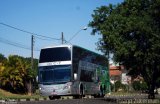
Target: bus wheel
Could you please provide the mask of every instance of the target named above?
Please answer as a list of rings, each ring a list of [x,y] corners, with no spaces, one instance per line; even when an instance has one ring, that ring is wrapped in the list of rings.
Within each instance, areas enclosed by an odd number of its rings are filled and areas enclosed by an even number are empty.
[[[79,99],[80,98],[79,95],[75,95],[74,94],[73,99]]]
[[[49,96],[50,101],[51,100],[60,99],[62,97],[58,96]]]
[[[99,96],[99,94],[94,94],[93,96],[94,98],[98,98]]]
[[[53,96],[49,96],[50,101],[51,100],[54,100],[56,98]]]

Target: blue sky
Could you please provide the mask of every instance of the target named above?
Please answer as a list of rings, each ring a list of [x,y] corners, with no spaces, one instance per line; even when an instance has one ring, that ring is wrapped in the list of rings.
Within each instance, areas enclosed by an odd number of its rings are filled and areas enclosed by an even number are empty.
[[[72,39],[71,43],[101,54],[102,53],[96,50],[97,46],[95,44],[101,36],[97,35],[93,36],[91,34],[91,28],[89,28],[85,31],[81,31],[80,30],[84,27],[88,25],[89,21],[93,20],[92,19],[91,15],[96,8],[101,6],[104,5],[121,3],[124,0],[0,0],[0,23],[4,23],[15,27],[21,29],[40,35],[44,35],[45,36],[54,38],[59,39],[61,38],[61,33],[63,32],[65,40],[68,40],[79,31],[80,31],[77,35]],[[26,57],[30,57],[31,53],[30,49],[26,49],[17,47],[16,48],[17,44],[22,47],[29,48],[31,47],[31,34],[28,34],[5,26],[0,24],[0,53],[4,54],[7,58],[8,55],[18,55]],[[60,45],[62,41],[58,40],[46,40],[35,37],[34,40],[34,48],[35,50],[39,50],[44,47],[54,45]],[[39,51],[34,51],[34,56],[35,58],[39,58]],[[5,43],[10,43],[16,45],[16,46],[10,45]]]

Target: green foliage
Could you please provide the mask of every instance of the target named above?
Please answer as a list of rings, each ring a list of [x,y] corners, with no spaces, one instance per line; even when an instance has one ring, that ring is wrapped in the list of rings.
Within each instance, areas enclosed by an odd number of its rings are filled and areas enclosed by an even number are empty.
[[[10,55],[6,61],[4,62],[3,63],[0,68],[0,78],[1,82],[0,83],[2,88],[3,88],[12,92],[19,93],[23,93],[27,91],[26,87],[28,82],[32,79],[35,78],[36,74],[37,71],[33,71],[38,69],[33,69],[33,70],[30,68],[31,66],[30,62],[27,59],[20,56],[14,55]]]
[[[144,91],[148,90],[147,84],[143,81],[134,81],[132,84],[133,89],[136,91]]]
[[[115,84],[111,84],[111,91],[114,92],[127,92],[127,89],[128,85],[125,85],[120,82],[122,81],[116,81]]]
[[[121,90],[126,91],[127,89],[126,88],[127,86],[123,84],[119,81],[116,81],[115,84],[115,91]]]
[[[154,90],[157,83],[156,79],[157,80],[159,76],[160,72],[160,43],[160,21],[159,17],[160,11],[159,6],[160,8],[160,1],[158,0],[125,0],[123,3],[116,5],[103,6],[96,9],[92,15],[93,19],[89,24],[89,26],[93,28],[92,33],[92,34],[96,34],[97,33],[102,35],[102,37],[97,44],[99,49],[107,55],[108,53],[112,53],[114,61],[124,65],[127,69],[133,70],[137,70],[131,72],[136,72],[136,74],[132,73],[132,74],[136,75],[141,74],[146,82],[150,90],[150,95],[151,93],[153,97],[154,95]]]
[[[2,54],[0,54],[0,63],[3,63],[6,59],[6,57]]]
[[[132,85],[134,89],[134,90],[139,91],[141,90],[141,85],[140,81],[134,81]]]

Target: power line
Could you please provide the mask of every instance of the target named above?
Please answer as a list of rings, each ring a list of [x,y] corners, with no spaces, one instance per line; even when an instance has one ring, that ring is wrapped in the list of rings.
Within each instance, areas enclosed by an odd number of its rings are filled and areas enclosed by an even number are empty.
[[[36,38],[42,40],[48,41],[52,41],[54,40],[43,38],[37,36],[33,36]]]
[[[2,25],[16,30],[29,34],[36,36],[37,36],[49,39],[56,40],[60,40],[62,39],[54,38],[50,37],[36,34],[32,32],[31,32],[21,29],[18,28],[4,23],[0,23]]]
[[[28,49],[26,50],[31,50],[31,48],[27,46],[16,42],[10,41],[1,37],[0,38],[0,42],[3,43],[14,46],[19,48]],[[39,49],[35,49],[34,51],[41,51]]]

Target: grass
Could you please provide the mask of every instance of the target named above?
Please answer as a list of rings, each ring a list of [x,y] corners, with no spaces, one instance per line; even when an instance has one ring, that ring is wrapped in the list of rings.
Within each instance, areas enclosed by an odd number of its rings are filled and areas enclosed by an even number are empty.
[[[112,92],[111,95],[131,95],[136,94],[138,93],[128,92]]]
[[[10,92],[0,89],[0,99],[5,99],[3,100],[8,99],[34,99],[45,98],[37,94],[30,95],[22,94],[14,94]]]

